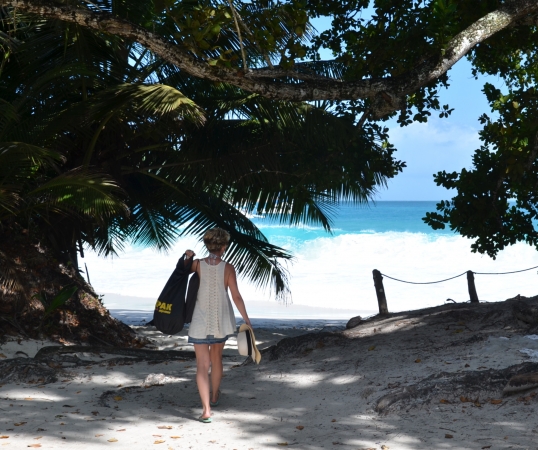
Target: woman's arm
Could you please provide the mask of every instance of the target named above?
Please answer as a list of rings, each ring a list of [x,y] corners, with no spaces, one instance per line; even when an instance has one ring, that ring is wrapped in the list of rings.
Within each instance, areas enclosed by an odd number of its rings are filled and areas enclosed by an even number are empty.
[[[225,277],[225,287],[230,289],[231,296],[233,301],[241,315],[243,319],[247,325],[252,326],[245,307],[244,301],[239,291],[237,283],[237,279],[235,269],[233,265],[228,263],[225,270],[227,273]]]
[[[199,276],[200,274],[198,269],[199,267],[199,260],[194,260],[191,267],[190,273],[192,273],[197,272]],[[192,250],[187,250],[186,249],[185,254],[187,258],[185,261],[185,266],[186,264],[188,259],[192,258],[196,255],[195,254]]]

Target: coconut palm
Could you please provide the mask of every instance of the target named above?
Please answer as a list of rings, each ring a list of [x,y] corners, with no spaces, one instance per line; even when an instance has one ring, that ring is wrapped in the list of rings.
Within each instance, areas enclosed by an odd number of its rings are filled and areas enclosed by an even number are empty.
[[[219,226],[232,234],[231,260],[240,272],[261,285],[271,285],[277,295],[287,295],[286,270],[280,261],[291,259],[290,253],[271,244],[249,218],[251,214],[261,214],[285,224],[320,224],[329,232],[331,228],[331,214],[339,200],[366,202],[385,181],[401,170],[402,164],[394,160],[383,129],[357,127],[353,117],[338,115],[331,103],[309,104],[271,101],[224,84],[214,84],[188,77],[135,44],[56,21],[37,21],[31,17],[18,16],[18,30],[4,30],[3,45],[16,53],[3,67],[0,84],[4,97],[16,113],[17,127],[13,119],[6,116],[9,139],[52,151],[57,160],[61,154],[64,162],[53,166],[60,176],[95,174],[103,184],[122,190],[111,193],[128,207],[128,216],[119,210],[112,214],[58,215],[35,219],[55,249],[73,256],[87,246],[105,255],[118,252],[126,241],[168,250],[179,235],[200,236],[208,227]],[[153,18],[152,26],[170,30],[172,40],[175,26],[172,16],[156,15],[153,9],[139,2],[110,2],[106,0],[93,4],[140,22]],[[242,46],[247,58],[275,58],[265,53],[256,38],[239,42],[234,31],[227,29],[220,34],[218,52]],[[279,39],[289,39],[292,32],[285,25]],[[217,50],[209,46],[203,57],[217,57]],[[183,2],[190,15],[196,4]],[[338,70],[321,65],[315,70]]]

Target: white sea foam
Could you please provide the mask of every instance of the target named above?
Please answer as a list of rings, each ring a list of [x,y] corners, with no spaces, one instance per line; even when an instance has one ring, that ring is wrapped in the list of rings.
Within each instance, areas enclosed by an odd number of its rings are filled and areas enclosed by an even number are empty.
[[[273,223],[261,222],[259,223],[255,223],[257,227],[261,230],[268,229],[281,229],[285,232],[288,233],[290,229],[290,225],[286,223]],[[323,232],[324,228],[321,226],[316,226],[308,225],[303,223],[299,223],[295,225],[294,224],[293,228],[298,229],[302,231],[318,231]],[[331,227],[332,233],[343,231],[341,228]]]
[[[288,248],[297,256],[290,268],[293,301],[295,305],[355,310],[375,310],[377,306],[371,271],[375,268],[387,275],[407,281],[424,282],[440,280],[471,270],[478,272],[500,272],[524,269],[538,264],[538,253],[529,246],[520,243],[503,251],[496,260],[470,252],[471,241],[459,236],[434,236],[429,234],[394,232],[369,234],[347,234],[304,241],[288,239]],[[156,298],[185,249],[192,248],[199,254],[205,253],[195,238],[181,238],[171,253],[164,255],[149,249],[140,250],[130,247],[118,258],[104,260],[89,252],[83,261],[87,263],[92,284],[98,292],[106,292],[138,297]],[[422,285],[405,284],[385,278],[384,283],[389,309],[399,311],[443,304],[448,298],[461,302],[469,300],[465,275],[440,284]],[[537,270],[517,274],[505,275],[475,275],[476,288],[481,301],[500,301],[520,294],[527,296],[538,294],[536,286]],[[269,301],[271,297],[256,289],[244,280],[240,280],[240,288],[247,301]]]

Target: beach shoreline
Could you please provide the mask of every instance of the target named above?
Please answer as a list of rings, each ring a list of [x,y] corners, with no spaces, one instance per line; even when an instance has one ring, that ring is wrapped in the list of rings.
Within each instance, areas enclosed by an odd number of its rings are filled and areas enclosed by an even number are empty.
[[[196,420],[201,410],[195,381],[196,367],[192,356],[152,361],[110,354],[90,348],[72,355],[58,355],[44,362],[57,366],[58,380],[49,383],[3,382],[0,391],[0,434],[4,448],[21,449],[40,444],[42,448],[99,449],[106,445],[124,449],[152,447],[171,449],[189,448],[264,449],[292,446],[303,449],[333,448],[411,450],[442,449],[527,449],[534,448],[538,431],[534,412],[538,405],[536,388],[503,397],[500,377],[510,366],[515,371],[538,367],[538,334],[535,327],[516,318],[514,311],[523,300],[533,307],[538,307],[538,300],[534,298],[487,304],[455,304],[370,318],[351,330],[329,331],[320,329],[309,332],[291,328],[267,328],[277,344],[265,346],[261,365],[247,364],[230,345],[224,364],[221,404],[213,410],[213,424],[203,424]],[[14,360],[17,348],[22,362],[30,362],[39,343],[13,339],[9,345],[2,343],[0,363],[5,365]],[[148,384],[147,379],[162,374],[162,385]],[[163,350],[175,342],[154,338]],[[152,331],[148,326],[136,329],[141,335]],[[468,379],[484,381],[475,385],[461,381]],[[260,327],[255,336],[260,340],[265,331]]]

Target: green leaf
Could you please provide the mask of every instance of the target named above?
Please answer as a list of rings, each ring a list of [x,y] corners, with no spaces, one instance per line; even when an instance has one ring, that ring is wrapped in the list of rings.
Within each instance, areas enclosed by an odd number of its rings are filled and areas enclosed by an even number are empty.
[[[75,286],[66,286],[55,296],[45,310],[43,318],[45,318],[53,312],[64,305],[74,294],[79,288]]]

